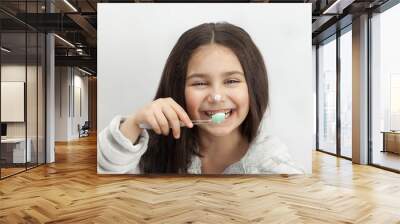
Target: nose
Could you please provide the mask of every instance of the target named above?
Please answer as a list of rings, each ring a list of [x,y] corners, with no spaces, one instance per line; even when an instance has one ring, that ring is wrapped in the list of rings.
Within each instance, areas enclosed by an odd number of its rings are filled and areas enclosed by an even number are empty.
[[[219,102],[223,101],[223,98],[221,94],[217,93],[211,93],[208,98],[210,104],[211,103],[219,103]]]
[[[213,104],[215,104],[224,103],[226,99],[226,90],[223,85],[221,85],[218,83],[214,83],[211,88],[208,89],[209,93],[207,94],[209,94],[207,98],[208,98],[208,103]]]

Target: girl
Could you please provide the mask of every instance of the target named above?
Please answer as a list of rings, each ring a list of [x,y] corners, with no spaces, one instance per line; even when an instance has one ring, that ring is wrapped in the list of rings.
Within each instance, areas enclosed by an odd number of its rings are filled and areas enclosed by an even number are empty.
[[[264,62],[261,54],[249,35],[242,28],[226,23],[206,23],[188,30],[181,36],[167,59],[154,101],[127,117],[116,116],[99,135],[98,152],[98,173],[139,173],[217,174],[259,174],[271,173],[298,174],[304,171],[292,162],[286,147],[275,138],[265,135],[260,126],[264,114],[267,109],[269,100],[267,74]],[[225,112],[225,120],[219,124],[209,124],[193,125],[192,120],[207,120],[216,112]],[[139,124],[149,124],[151,129],[141,129]],[[180,122],[186,126],[181,127]]]

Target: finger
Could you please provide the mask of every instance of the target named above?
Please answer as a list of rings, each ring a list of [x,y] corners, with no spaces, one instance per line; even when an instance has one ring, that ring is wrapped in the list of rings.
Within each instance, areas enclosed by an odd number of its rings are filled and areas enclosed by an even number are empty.
[[[168,135],[169,133],[169,129],[170,129],[168,121],[164,114],[161,110],[162,109],[154,109],[153,112],[160,127],[164,135]]]
[[[169,98],[168,102],[177,114],[179,118],[179,119],[183,121],[187,127],[193,127],[192,121],[191,120],[185,110],[175,101],[171,98]]]
[[[150,125],[151,127],[152,125],[152,129],[158,134],[161,134],[161,132],[162,134],[161,129],[156,119],[154,114],[152,114],[147,117],[147,121]]]
[[[166,105],[162,107],[162,111],[167,118],[169,122],[171,129],[172,127],[173,134],[175,138],[179,138],[180,134],[180,124],[178,116],[175,111],[171,108],[169,104]]]

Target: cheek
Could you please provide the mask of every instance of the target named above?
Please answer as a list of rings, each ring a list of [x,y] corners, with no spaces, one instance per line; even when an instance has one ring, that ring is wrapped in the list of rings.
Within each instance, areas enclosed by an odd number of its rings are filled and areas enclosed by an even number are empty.
[[[244,87],[238,91],[236,91],[235,97],[236,95],[236,100],[241,107],[240,109],[241,113],[247,113],[249,109],[249,96],[247,87],[248,86]]]
[[[198,94],[194,94],[196,93],[187,89],[185,91],[185,100],[187,108],[187,111],[191,118],[192,117],[197,113],[195,112],[197,112],[200,105],[201,99],[201,98]]]

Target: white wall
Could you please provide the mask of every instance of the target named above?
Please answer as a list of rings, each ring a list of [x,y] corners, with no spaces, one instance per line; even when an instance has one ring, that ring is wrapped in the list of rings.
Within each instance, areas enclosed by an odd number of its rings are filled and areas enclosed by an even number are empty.
[[[83,73],[76,69],[71,67],[56,67],[55,88],[55,141],[67,141],[79,138],[77,128],[78,124],[83,125],[84,122],[88,120],[88,79]],[[81,96],[82,114],[80,114],[78,109],[75,104],[79,104],[77,96],[77,89],[81,89]]]
[[[77,138],[79,134],[78,131],[77,126],[78,124],[83,125],[85,121],[88,121],[88,77],[86,76],[81,76],[84,74],[79,71],[75,69],[74,82],[73,84],[75,88],[74,87],[74,92],[75,96],[73,97],[75,101],[73,110],[75,110],[75,113],[73,113],[72,126],[72,133],[71,133],[74,138]],[[80,90],[80,98],[79,100],[78,93],[79,95],[78,90]],[[81,108],[81,114],[79,111],[79,105]],[[81,101],[80,103],[77,101]]]
[[[205,22],[213,22],[226,21],[244,28],[250,35],[264,56],[269,77],[271,100],[271,110],[264,124],[268,133],[278,136],[287,144],[296,162],[304,166],[307,173],[311,173],[311,152],[314,147],[313,134],[313,89],[311,33],[311,4],[210,4],[98,4],[98,103],[98,131],[102,130],[116,114],[130,114],[151,100],[154,96],[164,64],[173,46],[181,34],[188,29]]]
[[[55,67],[55,141],[66,141],[68,138],[68,134],[67,136],[68,130],[67,120],[68,114],[68,87],[69,81],[68,71],[68,67]]]

